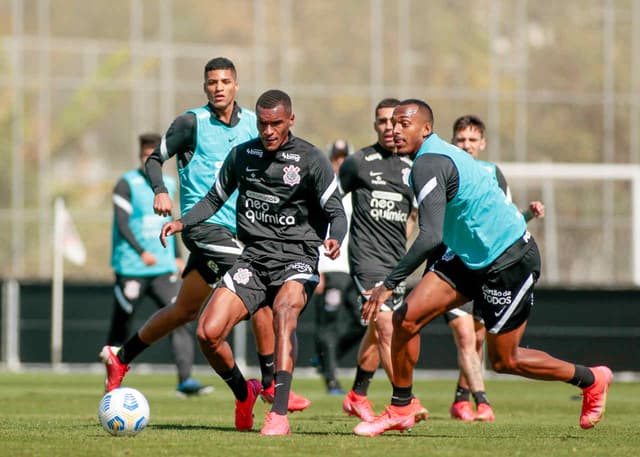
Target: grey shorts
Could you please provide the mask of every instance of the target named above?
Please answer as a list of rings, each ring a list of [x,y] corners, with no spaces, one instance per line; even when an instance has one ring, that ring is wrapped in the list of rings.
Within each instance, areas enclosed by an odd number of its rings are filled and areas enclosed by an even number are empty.
[[[380,306],[380,311],[393,311],[402,305],[406,291],[406,282],[403,281],[394,289],[391,297]],[[383,279],[375,280],[368,278],[353,276],[353,279],[359,292],[359,299],[361,306],[368,300],[369,296],[364,294],[365,291],[372,289],[382,283]]]
[[[128,314],[132,314],[137,306],[148,296],[156,303],[158,307],[170,306],[175,300],[181,285],[181,281],[177,273],[165,273],[152,276],[125,276],[116,274],[116,279],[114,287],[114,297],[118,305]]]
[[[459,317],[467,315],[472,315],[475,320],[483,324],[485,323],[480,312],[474,305],[474,301],[468,301],[463,305],[457,308],[455,308],[447,312],[443,316],[447,324]]]

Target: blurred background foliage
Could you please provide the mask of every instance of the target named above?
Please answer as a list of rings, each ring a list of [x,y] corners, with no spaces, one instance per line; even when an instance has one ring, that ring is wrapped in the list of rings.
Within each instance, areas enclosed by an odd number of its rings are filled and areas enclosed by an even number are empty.
[[[276,87],[291,93],[296,117],[294,133],[325,149],[335,138],[344,138],[357,149],[374,142],[372,107],[383,97],[423,98],[435,111],[435,131],[449,140],[452,121],[461,114],[476,113],[488,123],[486,159],[501,162],[579,162],[635,164],[639,163],[640,49],[640,0],[475,0],[322,0],[209,0],[0,0],[0,161],[0,213],[5,229],[0,234],[0,277],[47,278],[51,275],[51,208],[54,197],[64,196],[87,248],[89,261],[84,267],[67,266],[68,278],[110,280],[111,190],[121,173],[138,165],[136,137],[141,131],[165,132],[172,120],[186,109],[204,104],[202,77],[204,62],[220,54],[233,59],[239,71],[239,103],[250,108],[261,91]],[[629,185],[612,185],[603,201],[600,183],[563,187],[557,202],[561,246],[570,246],[577,254],[560,268],[563,282],[629,282],[628,262],[594,269],[583,247],[609,240],[610,249],[620,257],[629,243]],[[542,197],[535,184],[514,192],[520,204]],[[531,229],[544,247],[545,236],[535,222]],[[613,228],[603,236],[603,219],[612,218]],[[173,162],[166,172],[176,173]]]

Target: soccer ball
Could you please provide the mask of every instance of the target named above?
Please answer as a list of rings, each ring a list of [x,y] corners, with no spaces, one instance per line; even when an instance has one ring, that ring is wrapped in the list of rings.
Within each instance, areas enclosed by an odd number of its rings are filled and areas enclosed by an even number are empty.
[[[148,423],[150,416],[150,410],[148,402],[142,393],[135,389],[127,387],[120,387],[104,395],[99,405],[98,416],[103,428],[112,435],[123,436],[133,436],[143,430]]]

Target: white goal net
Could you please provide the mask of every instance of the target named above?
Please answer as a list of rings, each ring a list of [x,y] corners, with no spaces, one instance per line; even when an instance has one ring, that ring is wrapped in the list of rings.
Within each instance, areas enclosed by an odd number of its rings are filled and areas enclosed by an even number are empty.
[[[617,286],[640,285],[640,166],[623,164],[545,163],[497,163],[507,179],[515,204],[524,209],[530,201],[539,200],[545,204],[545,218],[529,222],[529,229],[534,235],[540,247],[543,262],[541,284],[560,284],[564,286],[594,284]]]

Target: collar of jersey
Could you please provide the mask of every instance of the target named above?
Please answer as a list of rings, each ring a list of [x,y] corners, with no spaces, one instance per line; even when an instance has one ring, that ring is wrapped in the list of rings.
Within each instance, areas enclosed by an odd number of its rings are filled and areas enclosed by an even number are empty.
[[[212,116],[219,122],[230,127],[235,127],[240,121],[242,108],[234,101],[233,111],[232,112],[229,123],[226,123],[219,118],[216,112],[210,102],[207,105],[207,107],[211,113]]]

